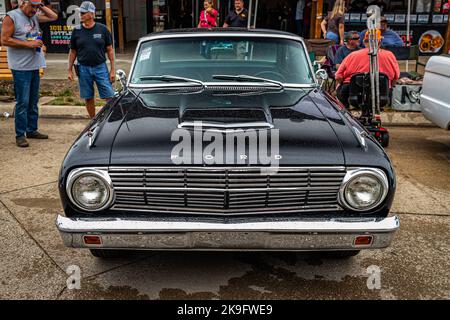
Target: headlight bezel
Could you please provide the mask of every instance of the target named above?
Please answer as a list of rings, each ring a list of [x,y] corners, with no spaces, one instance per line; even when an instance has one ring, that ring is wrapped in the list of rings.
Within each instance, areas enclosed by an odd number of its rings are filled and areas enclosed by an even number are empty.
[[[342,182],[339,190],[339,194],[338,199],[340,204],[345,208],[354,211],[360,212],[369,211],[377,207],[382,204],[386,197],[389,191],[389,185],[387,177],[384,171],[380,169],[376,168],[349,168]],[[369,176],[379,181],[382,188],[382,193],[378,200],[369,206],[357,208],[352,206],[346,198],[346,189],[349,184],[356,179],[363,176]]]
[[[115,196],[113,185],[107,169],[103,168],[79,168],[71,171],[68,176],[66,184],[66,193],[70,201],[76,208],[86,212],[97,212],[102,211],[108,208],[113,204]],[[108,192],[108,195],[105,203],[98,207],[94,208],[89,208],[82,205],[75,197],[73,193],[73,187],[75,182],[82,176],[93,176],[97,178],[103,182]]]

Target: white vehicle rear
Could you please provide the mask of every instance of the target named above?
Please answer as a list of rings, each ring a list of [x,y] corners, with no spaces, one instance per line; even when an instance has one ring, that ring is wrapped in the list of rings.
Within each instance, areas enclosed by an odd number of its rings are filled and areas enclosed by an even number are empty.
[[[450,130],[450,55],[442,55],[438,56],[434,56],[430,58],[425,68],[425,72],[420,103],[421,103],[422,112],[427,119],[442,128]]]

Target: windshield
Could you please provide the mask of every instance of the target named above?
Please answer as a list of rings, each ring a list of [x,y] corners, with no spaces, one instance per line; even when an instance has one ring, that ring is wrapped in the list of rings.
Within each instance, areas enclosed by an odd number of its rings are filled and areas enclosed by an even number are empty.
[[[277,81],[286,84],[313,84],[314,80],[311,72],[305,50],[301,43],[293,40],[262,38],[200,37],[196,38],[184,38],[153,40],[146,42],[141,45],[135,62],[135,66],[130,80],[131,84],[155,84],[162,83],[163,79],[152,78],[152,76],[168,75],[193,79],[205,82],[235,82],[237,79],[218,79],[213,77],[217,75],[245,75]],[[250,78],[243,82],[254,82]]]

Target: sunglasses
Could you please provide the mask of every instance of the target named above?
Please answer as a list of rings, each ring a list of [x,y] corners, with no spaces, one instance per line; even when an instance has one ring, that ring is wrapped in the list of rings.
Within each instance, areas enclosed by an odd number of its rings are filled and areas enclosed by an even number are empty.
[[[358,37],[356,38],[350,38],[350,40],[353,40],[358,41],[361,39]]]

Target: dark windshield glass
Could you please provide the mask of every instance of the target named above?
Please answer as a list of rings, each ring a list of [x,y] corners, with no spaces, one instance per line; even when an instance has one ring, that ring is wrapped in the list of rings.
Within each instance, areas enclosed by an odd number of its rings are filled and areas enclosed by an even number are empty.
[[[140,78],[147,76],[162,75],[170,75],[189,78],[209,82],[222,81],[213,79],[213,75],[247,75],[269,79],[285,83],[298,84],[310,84],[314,83],[305,51],[301,43],[293,40],[258,38],[216,38],[206,37],[204,38],[190,38],[168,39],[148,41],[140,46],[131,80],[131,84],[151,84],[160,83],[160,80],[145,80]]]

